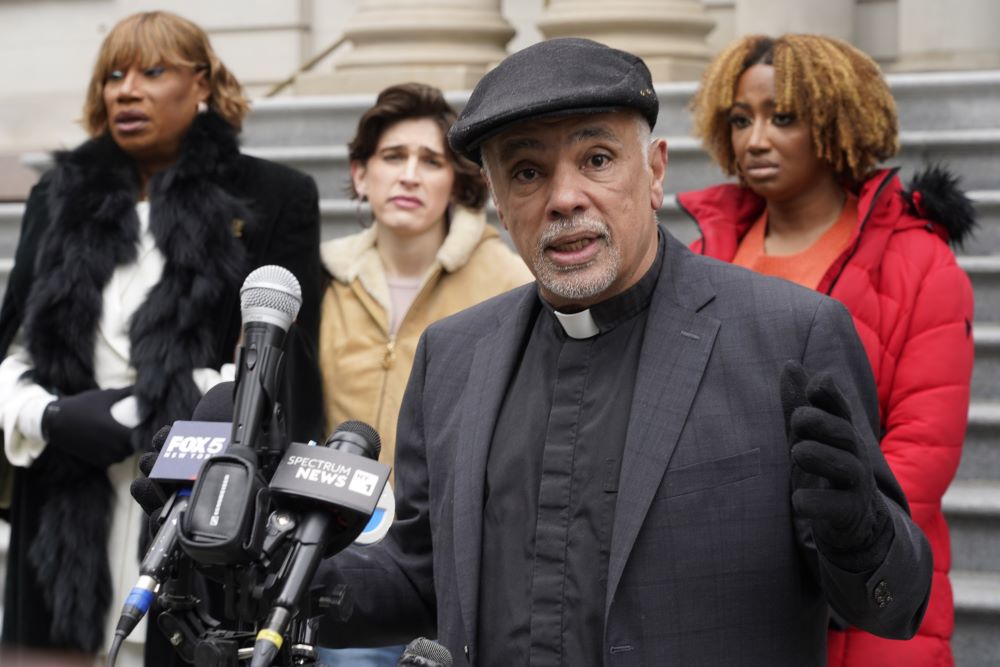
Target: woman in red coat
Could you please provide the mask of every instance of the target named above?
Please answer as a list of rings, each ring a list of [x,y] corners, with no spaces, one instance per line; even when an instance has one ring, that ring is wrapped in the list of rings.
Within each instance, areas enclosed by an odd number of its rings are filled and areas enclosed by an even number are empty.
[[[974,349],[972,340],[973,292],[947,243],[960,243],[974,225],[970,203],[944,169],[930,168],[904,188],[894,170],[877,170],[875,166],[894,155],[898,147],[895,103],[877,65],[866,55],[842,41],[814,35],[787,35],[777,38],[749,36],[728,47],[709,66],[692,103],[696,132],[725,174],[739,176],[739,182],[678,195],[680,206],[698,223],[703,237],[692,246],[698,252],[794,281],[837,298],[851,311],[878,384],[883,450],[910,503],[911,513],[932,544],[935,572],[929,605],[918,636],[907,642],[884,640],[831,620],[829,656],[831,666],[953,665],[950,643],[954,622],[948,529],[942,511],[942,498],[958,467],[966,427]]]

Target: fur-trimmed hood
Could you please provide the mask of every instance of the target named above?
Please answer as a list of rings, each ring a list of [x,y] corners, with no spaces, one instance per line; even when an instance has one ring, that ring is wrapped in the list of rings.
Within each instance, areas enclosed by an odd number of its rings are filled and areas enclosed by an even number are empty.
[[[372,226],[359,233],[325,242],[320,249],[323,265],[334,279],[344,284],[348,284],[357,279],[371,296],[388,311],[390,300],[383,267],[375,246],[377,230]],[[435,263],[424,277],[424,282],[438,266],[449,273],[453,273],[467,264],[478,246],[486,239],[498,236],[497,232],[488,226],[484,210],[477,211],[454,205],[447,235],[435,258]]]
[[[945,239],[957,247],[961,247],[972,235],[976,227],[975,212],[972,202],[958,186],[959,178],[942,165],[935,164],[927,167],[913,176],[903,193],[910,215],[927,220],[940,227],[945,234]]]

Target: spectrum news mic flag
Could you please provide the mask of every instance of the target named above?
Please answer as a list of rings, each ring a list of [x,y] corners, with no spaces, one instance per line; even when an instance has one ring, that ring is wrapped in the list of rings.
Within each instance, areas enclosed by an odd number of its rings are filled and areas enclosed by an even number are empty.
[[[380,439],[373,427],[359,421],[341,423],[323,447],[291,444],[269,483],[278,511],[288,510],[287,520],[296,522],[293,545],[280,571],[282,577],[265,623],[256,636],[250,667],[268,667],[274,661],[284,641],[284,633],[293,619],[299,614],[317,568],[321,560],[338,552],[356,540],[376,510],[391,468],[378,462]]]

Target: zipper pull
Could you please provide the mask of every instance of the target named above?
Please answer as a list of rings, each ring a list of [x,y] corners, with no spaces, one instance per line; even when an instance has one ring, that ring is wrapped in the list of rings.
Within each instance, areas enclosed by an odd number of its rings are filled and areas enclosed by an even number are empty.
[[[395,345],[394,340],[390,340],[386,345],[386,349],[382,364],[384,369],[388,370],[392,367],[395,357],[394,349]]]

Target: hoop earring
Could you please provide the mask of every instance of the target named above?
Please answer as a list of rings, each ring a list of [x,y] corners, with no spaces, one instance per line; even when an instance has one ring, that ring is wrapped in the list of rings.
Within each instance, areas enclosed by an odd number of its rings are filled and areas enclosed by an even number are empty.
[[[363,206],[368,200],[367,196],[363,195],[356,200],[356,220],[361,228],[366,229],[373,225],[374,219],[373,213],[370,211],[367,220],[364,214]]]

